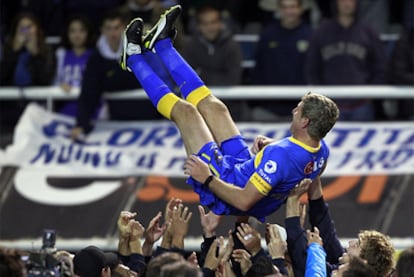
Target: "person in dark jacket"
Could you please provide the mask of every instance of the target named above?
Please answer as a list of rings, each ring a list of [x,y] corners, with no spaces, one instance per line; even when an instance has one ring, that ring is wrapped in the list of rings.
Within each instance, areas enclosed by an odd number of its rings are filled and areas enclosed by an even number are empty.
[[[182,50],[182,55],[195,70],[208,86],[223,86],[236,85],[240,84],[242,71],[241,64],[242,58],[240,46],[232,38],[230,33],[223,24],[219,10],[211,6],[203,6],[197,12],[197,24],[198,32],[187,41]]]
[[[4,86],[17,86],[21,87],[32,86],[46,86],[51,84],[54,76],[54,53],[46,43],[43,32],[37,18],[29,13],[25,12],[20,14],[15,19],[8,40],[4,46],[3,59],[0,66],[0,84]]]
[[[310,26],[302,21],[301,17],[302,13],[302,6],[300,0],[279,0],[280,20],[271,23],[266,26],[261,34],[256,50],[256,63],[252,75],[251,82],[256,85],[306,85],[304,67],[305,57],[312,31]],[[291,100],[278,100],[276,101],[254,101],[251,105],[261,107],[274,114],[284,117],[290,117],[292,108],[297,104]],[[257,119],[261,121],[260,115]]]
[[[241,84],[242,70],[241,64],[242,62],[242,54],[240,46],[237,42],[233,40],[231,32],[224,23],[221,12],[214,6],[206,5],[202,5],[197,9],[196,16],[196,20],[197,32],[188,39],[183,45],[181,53],[188,63],[192,66],[208,86],[232,86]],[[235,119],[240,120],[245,117],[244,108],[245,104],[241,101],[226,100],[225,102],[230,108]]]
[[[78,139],[84,134],[88,133],[93,129],[92,119],[98,108],[101,106],[102,96],[104,92],[115,92],[140,88],[139,84],[136,80],[133,75],[122,70],[118,61],[121,54],[123,31],[126,25],[124,21],[123,14],[117,11],[111,11],[104,17],[101,28],[102,34],[97,43],[97,50],[91,54],[85,69],[81,90],[78,100],[78,109],[76,117],[76,127],[72,129],[71,135],[72,139]],[[143,102],[127,100],[113,100],[108,102],[109,116],[110,120],[130,120],[149,119],[160,118],[155,112]]]
[[[357,0],[337,0],[337,16],[333,19],[325,22],[315,31],[311,40],[307,56],[307,61],[305,66],[307,83],[313,85],[378,85],[385,83],[385,73],[386,59],[385,50],[381,42],[377,33],[373,31],[370,27],[357,20],[356,14]],[[370,99],[346,99],[338,101],[338,105],[341,111],[340,119],[352,121],[369,121],[375,118],[374,107]]]
[[[54,76],[55,63],[54,54],[51,48],[46,44],[43,31],[37,18],[32,13],[24,12],[17,15],[14,20],[8,36],[4,45],[0,67],[0,86],[16,86],[22,88],[32,86],[46,86],[51,84]],[[22,98],[20,102],[12,101],[2,101],[0,104],[0,125],[5,131],[12,130],[25,107],[26,102]]]
[[[400,39],[397,43],[393,52],[391,60],[390,71],[390,75],[391,83],[397,85],[414,85],[414,25],[412,28],[405,30],[402,34]],[[399,102],[399,115],[401,119],[414,119],[414,99],[412,98],[410,99],[405,99]]]
[[[310,26],[301,20],[302,9],[300,0],[279,0],[280,14],[280,21],[275,21],[265,27],[260,37],[256,50],[256,62],[252,78],[252,83],[259,85],[306,85],[304,70],[305,55],[307,50],[312,31]]]

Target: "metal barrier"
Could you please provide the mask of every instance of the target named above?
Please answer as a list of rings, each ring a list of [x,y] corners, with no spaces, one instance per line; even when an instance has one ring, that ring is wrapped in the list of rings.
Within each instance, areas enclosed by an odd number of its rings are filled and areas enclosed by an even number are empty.
[[[356,99],[360,98],[381,99],[414,99],[414,86],[236,86],[232,87],[210,87],[213,93],[221,99],[228,100],[249,100],[272,99],[299,99],[306,93],[310,91],[317,92],[325,95],[334,99],[345,98],[351,98]],[[49,111],[53,110],[54,101],[59,100],[72,100],[77,98],[79,94],[79,90],[72,91],[71,93],[66,93],[61,88],[54,86],[49,87],[36,87],[26,88],[6,87],[0,88],[0,101],[5,100],[17,100],[21,99],[32,100],[41,100],[46,101],[46,106]],[[107,99],[115,100],[134,99],[147,99],[145,92],[141,89],[136,90],[123,91],[108,93],[103,96]]]

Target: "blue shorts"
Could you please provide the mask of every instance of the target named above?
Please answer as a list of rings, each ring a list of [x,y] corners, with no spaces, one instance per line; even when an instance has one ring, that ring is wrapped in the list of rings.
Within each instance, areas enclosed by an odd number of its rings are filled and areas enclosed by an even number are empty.
[[[212,173],[217,177],[224,181],[241,187],[245,187],[245,184],[234,184],[234,175],[232,174],[234,170],[234,164],[241,163],[252,158],[247,145],[243,138],[239,134],[225,141],[223,141],[220,148],[215,142],[206,143],[196,155],[208,164]],[[218,198],[217,196],[201,183],[195,180],[192,177],[188,177],[187,184],[193,185],[193,190],[199,195],[201,204],[206,206],[216,214],[221,215],[245,215],[246,213],[239,210]]]

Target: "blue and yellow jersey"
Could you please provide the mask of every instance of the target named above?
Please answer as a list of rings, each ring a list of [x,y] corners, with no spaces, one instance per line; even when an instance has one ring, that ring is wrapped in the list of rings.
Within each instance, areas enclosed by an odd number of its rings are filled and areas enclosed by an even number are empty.
[[[253,158],[239,164],[235,164],[233,175],[234,184],[240,185],[244,185],[249,181],[256,187],[259,192],[265,196],[262,200],[253,207],[248,213],[260,217],[266,216],[275,211],[278,207],[284,203],[291,189],[297,185],[302,179],[307,178],[313,179],[319,175],[322,168],[324,167],[329,155],[329,150],[324,141],[321,141],[320,145],[315,148],[308,146],[292,137],[288,137],[277,142],[270,144],[265,147]]]
[[[248,215],[254,216],[262,221],[269,215],[278,209],[285,201],[291,189],[305,178],[315,179],[324,167],[330,152],[324,141],[321,141],[319,146],[315,148],[308,146],[292,137],[286,138],[268,145],[261,150],[256,156],[251,157],[247,146],[241,136],[237,136],[222,144],[220,149],[215,142],[206,143],[197,155],[208,164],[212,173],[226,182],[242,188],[250,181],[264,197],[247,212],[243,212],[221,200],[202,184],[189,177],[187,183],[193,186],[194,191],[200,196],[200,203],[207,206],[217,214]]]

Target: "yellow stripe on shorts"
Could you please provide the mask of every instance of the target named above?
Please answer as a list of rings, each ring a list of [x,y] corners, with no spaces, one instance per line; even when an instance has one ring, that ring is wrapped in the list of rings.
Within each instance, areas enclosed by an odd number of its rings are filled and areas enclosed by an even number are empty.
[[[211,157],[206,154],[207,153],[202,153],[201,156],[205,158],[207,161],[211,161]]]

